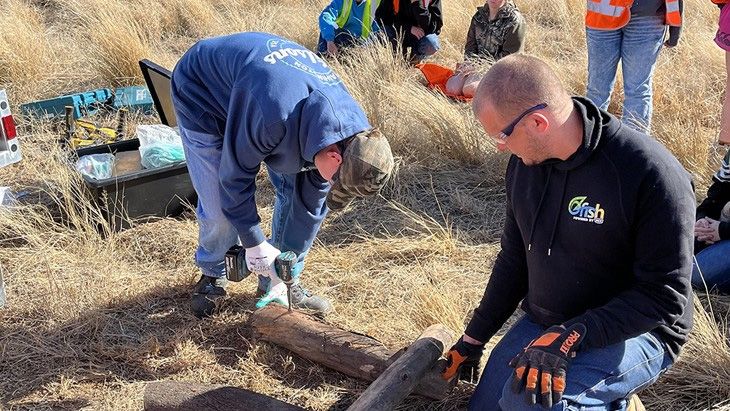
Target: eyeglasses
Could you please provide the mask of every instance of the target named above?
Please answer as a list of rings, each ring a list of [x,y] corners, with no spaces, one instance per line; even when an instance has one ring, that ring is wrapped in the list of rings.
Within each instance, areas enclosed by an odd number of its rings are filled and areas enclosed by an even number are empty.
[[[518,123],[526,116],[531,113],[545,108],[549,105],[546,103],[542,103],[529,108],[522,113],[514,120],[507,126],[496,136],[489,135],[489,137],[495,140],[495,141],[504,143],[507,139],[513,132]]]

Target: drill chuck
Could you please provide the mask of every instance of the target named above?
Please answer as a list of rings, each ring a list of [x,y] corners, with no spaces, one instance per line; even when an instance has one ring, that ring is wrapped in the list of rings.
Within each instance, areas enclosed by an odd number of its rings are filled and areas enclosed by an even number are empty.
[[[282,253],[275,259],[275,268],[277,273],[282,281],[289,285],[293,283],[293,278],[292,274],[294,266],[298,260],[297,254],[291,251],[287,251]]]

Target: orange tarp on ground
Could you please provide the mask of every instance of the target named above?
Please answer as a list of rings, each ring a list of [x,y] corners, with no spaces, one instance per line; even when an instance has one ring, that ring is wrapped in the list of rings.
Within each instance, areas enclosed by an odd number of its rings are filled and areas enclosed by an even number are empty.
[[[451,98],[461,101],[468,102],[472,98],[461,95],[457,95],[447,92],[446,87],[446,83],[450,77],[454,75],[454,70],[434,63],[422,63],[415,66],[423,73],[423,74],[428,84],[428,87],[439,91],[443,94]]]

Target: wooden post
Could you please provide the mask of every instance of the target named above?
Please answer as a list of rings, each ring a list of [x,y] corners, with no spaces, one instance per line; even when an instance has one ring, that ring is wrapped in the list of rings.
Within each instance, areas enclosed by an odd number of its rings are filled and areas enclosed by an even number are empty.
[[[124,140],[127,136],[126,137],[127,131],[127,123],[128,109],[123,107],[118,110],[118,120],[115,132],[116,132],[114,141],[119,141]]]
[[[347,411],[386,411],[394,409],[398,404],[414,390],[416,386],[427,373],[437,362],[444,352],[449,347],[453,337],[447,328],[439,323],[428,327],[415,342],[372,383],[350,407]]]
[[[303,408],[260,394],[245,389],[228,386],[171,381],[148,382],[144,394],[144,411],[178,411],[189,410],[212,411],[247,411],[251,410],[262,411],[305,411]]]
[[[395,359],[394,354],[401,354],[390,350],[378,341],[368,336],[351,332],[323,323],[300,311],[288,313],[286,308],[275,305],[270,305],[253,313],[250,320],[255,336],[259,339],[273,343],[289,350],[304,358],[352,377],[373,382]],[[441,380],[439,370],[426,370],[426,374],[413,391],[420,395],[437,400],[444,399],[454,384]],[[440,333],[443,346],[449,348],[453,340]]]

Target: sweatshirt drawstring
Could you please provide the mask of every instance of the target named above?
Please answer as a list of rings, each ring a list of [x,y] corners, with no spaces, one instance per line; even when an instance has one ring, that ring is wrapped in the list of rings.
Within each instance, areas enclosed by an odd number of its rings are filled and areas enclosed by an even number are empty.
[[[560,199],[559,205],[556,217],[554,221],[553,229],[551,235],[548,245],[548,250],[547,255],[550,256],[551,254],[551,250],[556,234],[558,226],[558,223],[560,219],[560,215],[561,209],[566,191],[567,185],[568,176],[568,172],[566,170],[565,176],[563,182],[563,186],[561,194]]]
[[[542,206],[548,190],[553,169],[554,168],[550,167],[544,188],[539,201],[537,209],[532,221],[531,225],[531,229],[528,244],[528,251],[531,251],[531,247],[536,225],[537,220],[539,216]]]

